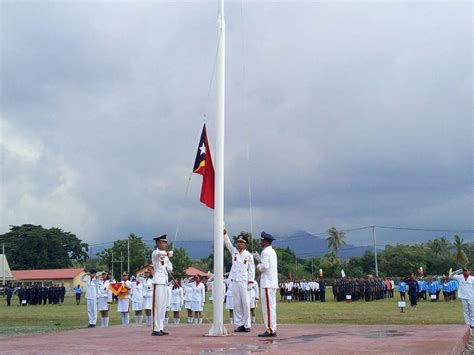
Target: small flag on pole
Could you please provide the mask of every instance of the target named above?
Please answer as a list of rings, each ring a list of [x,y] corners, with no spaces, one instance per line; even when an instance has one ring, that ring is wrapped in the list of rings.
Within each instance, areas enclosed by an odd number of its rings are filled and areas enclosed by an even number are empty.
[[[203,176],[203,179],[201,189],[200,201],[208,207],[214,210],[214,184],[215,176],[214,169],[211,156],[211,152],[209,147],[206,130],[206,125],[204,124],[197,152],[193,170],[193,173],[199,174]]]
[[[343,278],[347,276],[346,275],[343,269],[341,269],[341,275]]]

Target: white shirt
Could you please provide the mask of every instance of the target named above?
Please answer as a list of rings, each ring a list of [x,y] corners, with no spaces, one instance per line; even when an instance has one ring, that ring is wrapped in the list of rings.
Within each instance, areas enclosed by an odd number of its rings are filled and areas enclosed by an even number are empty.
[[[261,273],[261,278],[260,282],[261,288],[278,288],[278,278],[277,257],[276,253],[272,247],[273,246],[267,246],[262,250],[261,257],[261,263],[256,266]]]
[[[468,276],[467,281],[464,277],[464,275],[451,275],[450,278],[458,281],[459,285],[458,292],[458,297],[461,299],[465,299],[474,300],[474,277],[470,275]]]
[[[205,287],[203,283],[201,282],[197,285],[196,286],[196,282],[190,283],[191,293],[190,301],[205,303]]]
[[[153,287],[152,278],[139,278],[139,281],[142,283],[143,287],[143,297],[149,298],[153,297]]]
[[[250,290],[251,299],[253,297],[255,297],[255,299],[259,299],[259,287],[257,281],[254,281],[252,286]]]
[[[227,278],[228,279],[224,279],[224,283],[226,291],[225,294],[226,297],[231,297],[233,296],[231,287],[230,285],[231,281]]]
[[[98,280],[98,297],[103,298],[108,298],[109,296],[110,291],[109,289],[110,281],[108,280]]]
[[[137,302],[139,303],[143,301],[143,284],[139,281],[134,281],[136,282],[132,282],[132,297],[131,297],[133,302]]]
[[[98,294],[98,281],[95,276],[93,279],[90,275],[83,275],[81,279],[86,285],[86,299],[92,299],[97,300]]]
[[[172,272],[173,268],[168,256],[168,252],[163,250],[155,249],[152,254],[152,261],[154,269],[154,273],[152,283],[155,284],[168,285],[168,271]]]
[[[178,304],[182,307],[184,303],[183,287],[179,287],[177,288],[171,289],[171,293],[170,302],[172,304]]]
[[[183,286],[183,295],[184,301],[191,301],[191,292],[192,294],[191,284],[189,283],[185,283]]]
[[[238,249],[233,246],[227,234],[224,234],[224,242],[226,247],[229,251],[232,257],[232,265],[231,270],[229,274],[229,279],[233,281],[242,281],[246,282],[250,281],[254,281],[255,277],[255,266],[252,254],[246,250],[239,252]]]

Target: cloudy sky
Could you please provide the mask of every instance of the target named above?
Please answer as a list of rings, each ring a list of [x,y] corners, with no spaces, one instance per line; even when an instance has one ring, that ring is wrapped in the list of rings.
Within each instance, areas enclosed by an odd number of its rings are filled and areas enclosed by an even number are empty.
[[[225,185],[225,222],[231,231],[250,230],[249,184],[252,194],[254,232],[265,230],[279,235],[297,230],[320,232],[334,226],[339,229],[373,225],[442,229],[473,229],[472,8],[471,1],[241,1],[229,1],[226,6],[227,46]],[[214,213],[199,202],[201,176],[194,175],[185,194],[203,122],[207,122],[211,148],[215,148],[215,87],[212,80],[216,49],[217,1],[1,1],[1,95],[0,132],[1,160],[0,233],[8,232],[8,226],[29,223],[59,227],[90,243],[110,241],[135,233],[147,239],[165,232],[173,235],[179,225],[179,240],[211,240]],[[380,242],[414,241],[403,234],[393,241],[386,238]],[[367,244],[363,237],[355,237],[348,242]],[[474,240],[472,232],[464,235],[465,239]]]

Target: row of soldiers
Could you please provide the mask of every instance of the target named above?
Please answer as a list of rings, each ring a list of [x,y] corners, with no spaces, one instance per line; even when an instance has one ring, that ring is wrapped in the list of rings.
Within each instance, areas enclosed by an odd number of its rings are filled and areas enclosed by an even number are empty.
[[[339,278],[335,280],[332,288],[333,290],[334,299],[339,302],[342,301],[350,301],[364,300],[367,302],[387,298],[393,298],[394,282],[393,280],[380,278],[357,278],[345,277],[343,278]]]
[[[325,290],[326,286],[323,277],[317,279],[287,280],[279,284],[280,296],[280,300],[290,302],[294,301],[313,302],[318,301],[325,302]]]
[[[56,304],[64,303],[64,299],[66,292],[64,285],[61,285],[53,285],[48,287],[44,287],[39,285],[27,286],[12,287],[8,287],[5,293],[6,293],[7,305],[10,306],[13,294],[18,295],[19,306],[33,305],[37,305]]]

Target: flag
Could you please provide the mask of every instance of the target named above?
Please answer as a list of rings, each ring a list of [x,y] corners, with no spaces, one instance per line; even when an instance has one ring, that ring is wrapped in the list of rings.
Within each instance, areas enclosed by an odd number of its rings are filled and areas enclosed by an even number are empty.
[[[214,210],[214,178],[215,174],[208,142],[206,130],[206,125],[204,124],[201,136],[199,143],[195,161],[193,171],[193,173],[199,174],[203,176],[203,179],[201,189],[200,201],[208,207]]]
[[[124,298],[126,295],[128,291],[126,287],[125,287],[123,283],[111,283],[108,288],[110,289],[113,294],[120,297],[120,298]]]
[[[346,276],[346,275],[343,269],[341,269],[341,275],[344,279]]]

